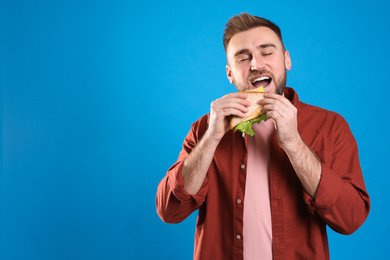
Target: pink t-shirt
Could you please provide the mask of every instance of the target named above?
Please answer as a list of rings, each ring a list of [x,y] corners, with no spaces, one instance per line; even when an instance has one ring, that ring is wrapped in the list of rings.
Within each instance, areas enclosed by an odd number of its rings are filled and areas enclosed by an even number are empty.
[[[244,260],[265,259],[272,260],[272,228],[269,189],[269,144],[271,136],[274,130],[274,122],[271,120],[257,124],[253,124],[253,129],[255,133],[254,137],[248,136],[248,150],[247,173],[245,193],[244,203],[243,226]]]

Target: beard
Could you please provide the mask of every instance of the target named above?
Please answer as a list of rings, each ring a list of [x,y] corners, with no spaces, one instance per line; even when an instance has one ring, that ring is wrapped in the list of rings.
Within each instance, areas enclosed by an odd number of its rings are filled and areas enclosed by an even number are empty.
[[[282,95],[284,92],[286,86],[287,78],[287,70],[284,70],[283,76],[282,77],[279,82],[276,82],[276,91],[275,89],[276,94]]]
[[[276,79],[273,74],[264,70],[255,70],[251,71],[250,75],[248,76],[247,83],[239,82],[235,81],[234,85],[238,91],[244,91],[250,89],[252,79],[259,75],[263,74],[267,74],[270,75],[276,86],[275,93],[281,95],[283,94],[286,86],[287,78],[287,70],[285,69],[283,74],[281,78],[280,79]]]

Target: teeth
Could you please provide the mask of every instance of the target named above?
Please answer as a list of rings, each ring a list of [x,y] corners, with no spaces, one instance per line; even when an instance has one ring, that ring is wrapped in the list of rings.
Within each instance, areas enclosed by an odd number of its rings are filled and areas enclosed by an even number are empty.
[[[252,83],[254,83],[258,81],[265,80],[267,80],[271,78],[267,76],[263,76],[258,78],[257,78],[252,81]]]

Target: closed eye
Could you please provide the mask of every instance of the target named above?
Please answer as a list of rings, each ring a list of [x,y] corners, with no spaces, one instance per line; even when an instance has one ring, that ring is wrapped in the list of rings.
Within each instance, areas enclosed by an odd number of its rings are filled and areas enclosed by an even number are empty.
[[[250,61],[252,57],[252,55],[242,55],[238,57],[237,56],[237,61],[241,63],[242,62]]]

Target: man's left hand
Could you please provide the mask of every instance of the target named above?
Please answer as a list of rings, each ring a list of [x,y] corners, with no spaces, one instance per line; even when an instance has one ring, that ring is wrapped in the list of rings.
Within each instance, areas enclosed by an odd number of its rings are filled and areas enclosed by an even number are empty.
[[[264,106],[261,111],[263,113],[267,112],[267,119],[271,119],[274,121],[278,139],[280,146],[286,151],[292,151],[296,150],[302,141],[299,134],[297,126],[297,109],[288,99],[283,96],[276,94],[270,93],[266,93],[265,98],[259,101],[259,104]]]

